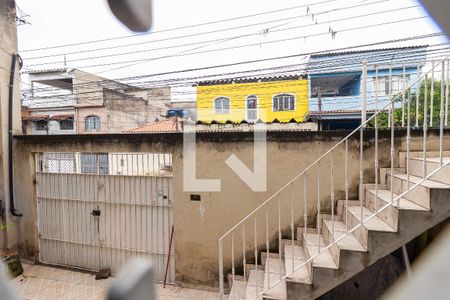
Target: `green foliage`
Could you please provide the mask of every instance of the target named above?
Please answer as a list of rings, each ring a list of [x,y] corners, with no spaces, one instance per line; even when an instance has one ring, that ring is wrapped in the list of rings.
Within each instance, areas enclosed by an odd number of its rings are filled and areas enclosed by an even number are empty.
[[[434,83],[433,94],[433,107],[432,111],[433,117],[433,126],[439,126],[440,124],[441,87],[441,81],[435,79]],[[416,104],[417,96],[415,92],[413,93],[405,93],[404,124],[407,124],[408,104],[409,100],[411,103],[410,122],[413,127],[415,125],[416,113]],[[395,99],[394,118],[395,126],[401,126],[402,122],[402,96],[401,94]],[[424,119],[425,84],[422,81],[419,97],[419,109],[418,113],[419,125],[422,126]],[[388,111],[382,111],[377,116],[378,127],[383,128],[388,127]],[[431,99],[431,80],[428,80],[427,85],[428,90],[427,109],[427,124],[430,125]],[[375,123],[374,118],[369,122],[368,127],[374,127]],[[444,93],[446,88],[444,81]],[[444,106],[445,104],[445,92],[444,94]]]

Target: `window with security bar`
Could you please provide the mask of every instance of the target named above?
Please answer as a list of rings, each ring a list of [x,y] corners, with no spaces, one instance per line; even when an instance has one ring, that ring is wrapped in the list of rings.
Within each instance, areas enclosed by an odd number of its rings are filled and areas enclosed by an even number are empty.
[[[72,174],[76,172],[76,162],[75,153],[42,153],[38,162],[38,169],[40,172],[55,173],[63,173]]]
[[[295,96],[290,94],[280,94],[273,97],[273,110],[274,112],[279,111],[294,111],[295,109]]]
[[[59,123],[61,131],[62,130],[73,130],[73,128],[74,124],[72,119],[67,119],[65,120],[61,120]]]
[[[106,153],[81,153],[80,157],[81,173],[88,174],[109,174],[109,163],[108,154]]]

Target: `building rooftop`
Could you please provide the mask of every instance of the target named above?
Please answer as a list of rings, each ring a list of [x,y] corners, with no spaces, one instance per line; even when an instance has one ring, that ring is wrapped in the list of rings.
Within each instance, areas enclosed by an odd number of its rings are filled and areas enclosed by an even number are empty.
[[[414,45],[416,46],[395,47],[387,48],[369,49],[359,50],[355,50],[336,52],[326,52],[315,54],[313,54],[309,57],[314,58],[329,56],[345,55],[354,54],[359,54],[375,52],[397,51],[407,50],[421,48],[425,48],[429,46],[427,45]]]
[[[65,68],[53,68],[45,69],[25,70],[20,73],[29,74],[48,73],[59,72],[66,72],[67,70],[71,70],[74,68],[69,68],[63,67]]]
[[[125,133],[145,133],[168,132],[181,132],[183,129],[183,123],[181,119],[176,117],[172,117],[174,118],[170,118],[155,122],[153,122],[143,126],[123,131]]]
[[[293,75],[287,75],[265,76],[261,76],[243,77],[229,78],[212,80],[200,81],[197,84],[201,86],[212,85],[226,84],[239,83],[264,82],[290,80],[306,79],[308,75],[304,74],[295,74]]]

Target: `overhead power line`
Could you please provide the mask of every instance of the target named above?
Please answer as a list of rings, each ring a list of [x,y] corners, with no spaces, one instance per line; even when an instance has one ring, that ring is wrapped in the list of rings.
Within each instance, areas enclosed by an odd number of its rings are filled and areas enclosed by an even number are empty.
[[[227,27],[227,28],[190,34],[185,34],[161,39],[117,45],[115,46],[95,48],[54,54],[30,57],[24,57],[24,59],[30,60],[60,56],[107,50],[140,45],[164,41],[210,34],[238,29],[273,23],[278,23],[283,21],[283,24],[280,24],[273,27],[274,28],[281,26],[286,25],[285,21],[295,19],[306,18],[304,17],[310,18],[310,14],[305,14],[305,15],[289,17],[285,17],[281,20],[279,19],[250,24],[241,25],[233,27]],[[372,2],[365,2],[360,4],[337,8],[318,12],[314,14],[316,17],[333,12],[349,9],[365,6],[383,3],[384,2],[393,1],[391,0],[380,0]],[[326,22],[307,24],[309,25],[294,27],[297,28],[307,27],[332,22],[341,21],[339,20],[330,20]],[[402,9],[407,9],[417,7],[420,5],[415,5],[401,8]],[[160,48],[155,48],[153,49],[147,49],[143,51],[159,50]],[[139,53],[139,51],[135,52],[127,52],[130,53]],[[385,11],[397,11],[398,9]],[[260,34],[259,30],[256,34]],[[187,44],[181,44],[185,46]],[[163,47],[162,49],[168,49]],[[69,63],[71,60],[68,60]]]
[[[258,13],[229,18],[219,20],[200,23],[196,24],[177,27],[156,31],[145,33],[130,35],[100,39],[81,42],[53,46],[37,48],[33,49],[29,49],[21,51],[22,53],[43,50],[59,48],[73,46],[96,43],[101,42],[134,37],[138,36],[149,35],[166,32],[197,27],[202,26],[215,24],[225,22],[248,18],[270,14],[292,10],[302,8],[310,7],[322,4],[325,4],[337,1],[338,0],[325,0],[317,2],[314,3],[306,4],[285,8],[274,10]]]
[[[165,50],[195,45],[196,44],[203,44],[213,42],[220,42],[228,40],[230,38],[219,38],[217,39],[208,40],[192,43],[185,43],[148,49],[139,50],[109,54],[96,56],[92,56],[80,58],[72,59],[68,59],[64,61],[56,61],[46,62],[34,64],[28,64],[27,67],[63,63],[68,63],[78,61],[83,61],[110,57],[114,57],[133,54],[143,53],[160,50]],[[405,7],[395,9],[385,10],[384,11],[365,14],[349,17],[335,19],[317,23],[278,29],[272,30],[275,28],[281,25],[279,25],[268,28],[272,34],[286,31],[295,30],[318,25],[324,24],[328,24],[331,22],[339,22],[365,17],[382,14],[391,13],[398,11],[417,7],[418,5],[413,6]],[[260,35],[260,31],[251,33],[235,36],[236,39],[241,38],[253,36]],[[61,56],[59,55],[49,55],[48,57]],[[111,47],[106,49],[112,49],[116,47]],[[304,36],[297,38],[306,38]],[[89,51],[96,51],[94,50],[86,50]],[[383,2],[387,0],[382,0]]]
[[[331,52],[336,52],[348,50],[355,50],[355,49],[388,44],[398,42],[402,42],[440,36],[444,34],[440,32],[424,35],[414,36],[401,39],[397,39],[384,41],[375,43],[365,44],[357,46],[351,47],[344,47],[313,52],[309,52],[298,54],[283,56],[274,57],[255,60],[236,62],[232,63],[209,66],[164,72],[157,73],[145,75],[136,76],[111,79],[106,80],[124,81],[139,80],[145,78],[167,75],[172,75],[181,73],[185,73],[197,71],[228,67],[249,64],[293,58],[298,58],[298,57]],[[76,84],[76,86],[81,86],[96,83],[100,80],[96,80],[94,81],[87,81],[81,82]]]
[[[316,72],[319,70],[323,72],[333,72],[341,70],[346,67],[353,69],[357,68],[361,66],[361,57],[353,58],[349,58],[333,59],[333,60],[310,64],[308,70]],[[413,49],[407,54],[397,58],[397,61],[403,61],[404,63],[413,62],[417,62],[417,58],[423,58],[423,49],[419,48],[417,49]],[[385,62],[391,57],[393,53],[398,53],[395,49],[382,54],[376,53],[371,55],[378,59],[378,61],[375,60],[374,63]],[[172,80],[167,80],[143,82],[140,84],[153,84],[153,88],[155,84],[168,85],[175,83],[182,80],[186,80],[186,78],[181,79],[177,78]],[[430,50],[429,49],[428,54],[436,54],[440,55],[440,52],[444,51],[444,55],[449,53],[449,49],[446,45],[446,47]],[[255,75],[257,76],[274,75],[280,72],[278,69],[273,72]],[[208,77],[225,75],[223,73],[221,74],[209,75]],[[85,94],[91,93],[99,93],[98,89],[97,91],[85,92]],[[290,70],[289,73],[298,72],[298,70]],[[277,68],[267,68],[267,70],[273,70]],[[374,60],[369,55],[365,57]],[[60,93],[59,95],[54,95],[54,97],[61,97]],[[193,80],[192,76],[191,78],[187,78],[187,80]],[[424,60],[419,62],[423,64]],[[296,66],[300,66],[302,64],[297,64]],[[243,72],[235,72],[239,74]],[[434,59],[438,59],[435,56]],[[306,65],[306,62],[302,65]],[[196,83],[194,81],[190,83]],[[46,97],[52,97],[51,95]],[[79,93],[80,95],[84,93]]]
[[[113,71],[133,66],[140,63],[144,63],[152,61],[157,60],[174,57],[179,57],[186,56],[230,50],[241,48],[266,44],[270,44],[301,39],[330,34],[327,30],[326,32],[319,33],[301,36],[275,40],[265,42],[261,42],[241,45],[229,47],[191,52],[211,45],[209,44],[190,49],[174,54],[155,57],[131,60],[98,64],[78,66],[73,68],[88,68],[126,64],[127,65],[101,71],[96,73],[98,74],[106,72]],[[346,32],[393,24],[404,22],[412,21],[420,19],[427,18],[427,16],[421,16],[419,17],[409,18],[398,20],[355,27],[348,28],[339,30],[338,33]],[[240,37],[233,37],[226,40],[228,41]]]

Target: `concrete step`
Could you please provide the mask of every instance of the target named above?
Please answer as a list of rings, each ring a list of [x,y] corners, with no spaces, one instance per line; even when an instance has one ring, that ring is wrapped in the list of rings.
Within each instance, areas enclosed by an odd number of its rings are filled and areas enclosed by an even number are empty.
[[[292,245],[292,240],[290,239],[282,239],[280,245],[280,251],[282,255],[283,259],[284,258],[285,252],[284,253],[285,245]],[[293,241],[295,246],[301,246],[301,240],[294,239],[296,240]]]
[[[400,209],[421,210],[426,211],[427,209],[407,199],[402,197],[391,206],[386,207],[384,210],[378,212],[378,216],[386,223],[392,227],[392,228],[397,229],[398,225],[398,214],[397,207]],[[366,189],[365,200],[365,205],[370,211],[374,212],[382,208],[386,205],[391,203],[392,197],[395,199],[399,196],[395,193],[391,194],[391,190],[381,189],[377,190]],[[378,202],[377,200],[376,193],[378,197]]]
[[[234,283],[232,283],[232,285],[229,296],[229,299],[241,300],[245,300],[246,298],[246,294],[247,282],[244,280],[235,278]]]
[[[424,167],[423,158],[410,158],[410,174],[419,177],[424,177]],[[450,184],[450,165],[447,165],[435,174],[430,177],[430,181],[431,180],[446,184]],[[435,158],[427,158],[425,167],[426,169],[426,175],[428,175],[440,167],[440,161],[439,156]],[[443,163],[446,163],[450,161],[450,157],[443,157]]]
[[[406,174],[400,174],[394,172],[392,188],[394,193],[401,194],[406,191],[411,190],[403,196],[405,198],[427,209],[430,209],[430,189],[450,189],[450,185],[441,183],[436,181],[426,180],[414,189],[410,190],[412,186],[422,181],[423,178],[412,175],[409,176],[409,185],[408,182],[408,178]],[[388,184],[391,189],[391,177],[390,170],[388,170],[387,174]]]
[[[303,227],[297,227],[296,236],[298,242],[299,240],[299,244],[302,245],[303,239],[303,235],[305,232],[305,228]],[[317,233],[317,228],[313,228],[307,227],[306,229],[306,233]]]
[[[376,231],[395,232],[396,230],[389,225],[380,218],[377,216],[373,216],[371,215],[375,214],[366,207],[363,207],[362,212],[362,216],[361,214],[361,210],[360,206],[352,206],[348,208],[348,210],[351,215],[356,218],[359,223],[361,222],[361,217],[362,217],[364,224],[363,225],[369,230]],[[369,221],[364,221],[365,220],[369,219],[369,217],[372,217]]]
[[[446,189],[431,189],[430,193],[431,197],[431,210],[423,210],[411,209],[411,203],[400,201],[400,206],[397,212],[399,214],[398,231],[394,233],[394,229],[380,219],[375,222],[370,222],[364,226],[360,225],[360,206],[349,206],[347,211],[348,219],[352,229],[356,224],[361,226],[356,228],[353,233],[355,237],[367,251],[340,251],[339,265],[339,269],[315,268],[312,273],[313,284],[309,285],[300,283],[293,283],[287,282],[287,290],[289,299],[316,299],[345,281],[349,280],[372,264],[419,235],[423,232],[450,217],[449,203],[450,195],[450,190]],[[325,244],[327,237],[326,237],[329,226],[325,225],[321,228]],[[370,216],[371,212],[369,208],[364,207],[363,212],[364,220]],[[344,227],[343,223],[340,227]]]
[[[365,252],[366,250],[362,245],[356,238],[352,233],[346,235],[346,237],[336,243],[341,250],[360,251]],[[323,235],[325,243],[332,243],[332,228],[333,228],[331,220],[323,220]],[[342,221],[334,221],[334,241],[345,235],[347,231],[345,223]]]
[[[282,279],[285,274],[285,268],[284,261],[279,259],[272,258],[268,258],[265,265],[264,288],[266,291],[263,295],[263,299],[286,299],[286,282]]]
[[[343,212],[345,208],[345,199],[343,200],[338,200],[337,205],[337,215],[342,216],[344,221],[344,219]],[[357,202],[360,200],[350,200],[349,198],[348,202],[348,206],[355,205],[357,205]]]
[[[284,275],[285,273],[284,259],[281,259],[280,261],[279,257],[275,258],[269,258],[266,260],[265,269],[266,273],[280,274]]]
[[[265,266],[267,259],[267,253],[265,248],[263,248],[260,253],[261,261],[263,267],[265,267]],[[275,253],[269,252],[269,257],[274,259],[278,259],[279,257],[279,253]]]
[[[395,229],[390,226],[377,216],[373,216],[369,221],[364,221],[364,226],[359,226],[361,223],[361,206],[348,206],[349,224],[349,230],[356,228],[352,233],[364,248],[364,249],[368,249],[368,231],[395,232]],[[364,207],[363,208],[362,212],[363,216],[363,220],[366,220],[374,214],[368,208]]]
[[[312,234],[308,233],[303,235],[303,245],[305,252],[306,256],[309,258],[319,254],[318,256],[313,259],[312,267],[317,267],[333,269],[337,269],[338,267],[334,259],[332,254],[329,249],[325,249],[326,245],[323,239],[322,235]],[[319,242],[320,244],[320,255],[319,252]]]
[[[286,273],[288,276],[287,280],[289,281],[301,283],[311,284],[311,276],[310,269],[306,263],[303,267],[299,267],[306,262],[307,258],[302,246],[294,246],[286,244],[284,249],[285,257],[284,261]],[[293,274],[293,270],[296,270]]]
[[[249,275],[249,279],[247,283],[246,290],[246,300],[262,300],[262,296],[257,296],[263,292],[264,278],[265,274],[264,270],[258,270],[260,269],[256,270],[251,270]]]
[[[399,166],[402,167],[406,167],[406,155],[407,153],[403,151],[399,151]],[[423,156],[423,152],[421,151],[410,151],[409,154],[410,159],[413,158],[422,158]],[[439,151],[427,151],[425,155],[429,158],[435,158],[439,157],[440,153]],[[450,151],[443,151],[443,156],[446,157],[450,157]]]

